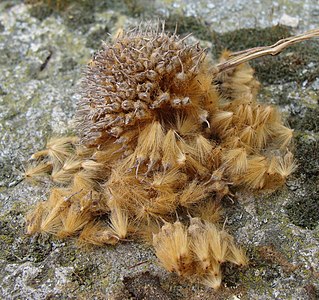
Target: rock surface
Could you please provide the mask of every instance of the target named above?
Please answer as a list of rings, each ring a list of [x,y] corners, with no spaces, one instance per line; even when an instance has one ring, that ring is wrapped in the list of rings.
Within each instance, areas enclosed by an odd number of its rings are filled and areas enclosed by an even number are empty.
[[[319,4],[316,0],[302,1],[227,1],[227,6],[221,6],[219,1],[147,1],[143,0],[121,1],[34,1],[30,4],[14,0],[0,2],[0,205],[0,299],[142,299],[198,299],[319,299],[319,125],[318,83],[319,77],[318,40],[292,47],[276,58],[263,58],[252,63],[263,86],[259,100],[279,105],[291,127],[295,129],[295,154],[300,166],[284,188],[271,195],[256,195],[237,193],[236,203],[225,203],[227,226],[247,251],[251,266],[243,270],[229,268],[224,271],[224,288],[215,292],[196,283],[191,284],[166,272],[159,266],[151,249],[139,243],[124,243],[114,247],[107,247],[85,251],[78,249],[72,241],[61,241],[41,236],[29,237],[24,234],[24,216],[35,202],[46,199],[51,185],[48,179],[39,184],[23,180],[23,171],[31,154],[42,148],[49,136],[72,132],[72,119],[76,106],[82,69],[103,40],[109,39],[108,33],[114,34],[119,28],[138,24],[142,18],[166,18],[167,30],[174,30],[177,21],[180,34],[191,32],[216,55],[225,47],[234,50],[273,43],[280,38],[319,26]],[[298,27],[293,29],[275,26],[284,14],[299,20]]]

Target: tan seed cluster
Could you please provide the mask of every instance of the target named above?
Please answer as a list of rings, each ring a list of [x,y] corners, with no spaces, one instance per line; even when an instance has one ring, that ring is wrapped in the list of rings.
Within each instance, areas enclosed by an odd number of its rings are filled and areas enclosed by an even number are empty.
[[[160,232],[154,235],[154,245],[157,256],[165,268],[171,272],[175,272],[181,276],[189,277],[203,281],[206,285],[216,289],[220,287],[222,279],[221,268],[222,264],[228,262],[241,266],[246,266],[248,261],[243,250],[235,245],[233,237],[224,230],[220,230],[213,223],[206,221],[203,222],[200,218],[191,218],[190,223],[188,227],[184,226],[181,222],[177,221],[173,224],[167,223],[163,225]]]
[[[167,270],[191,278],[195,278],[214,288],[219,288],[222,279],[221,265],[227,263],[245,265],[247,260],[243,251],[235,245],[233,238],[220,227],[222,201],[225,196],[232,197],[236,187],[252,190],[274,190],[283,185],[286,179],[295,167],[292,153],[288,149],[293,134],[292,130],[284,126],[280,113],[274,106],[258,103],[256,99],[259,84],[253,76],[253,71],[246,63],[219,73],[198,44],[189,45],[175,34],[168,34],[158,29],[137,29],[122,35],[95,55],[85,74],[83,95],[77,114],[79,138],[70,137],[53,139],[47,144],[48,148],[32,155],[40,164],[25,171],[27,180],[49,172],[53,181],[61,186],[52,190],[49,200],[39,204],[27,218],[29,234],[37,232],[53,234],[61,238],[77,235],[81,245],[93,244],[100,246],[107,244],[113,245],[130,237],[145,240],[154,246],[156,255]],[[182,223],[175,216],[187,213],[191,216]],[[227,60],[230,54],[225,52],[220,60]]]

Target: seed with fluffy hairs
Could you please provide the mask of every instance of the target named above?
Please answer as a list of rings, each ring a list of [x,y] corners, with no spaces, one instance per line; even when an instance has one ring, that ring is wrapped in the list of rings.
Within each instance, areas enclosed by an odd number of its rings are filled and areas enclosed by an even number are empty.
[[[127,212],[117,208],[118,209],[114,209],[111,211],[110,222],[110,226],[115,235],[120,239],[124,239],[126,236],[128,232],[128,216]]]
[[[293,155],[289,150],[286,155],[283,157],[276,157],[277,164],[276,165],[276,172],[285,179],[296,169],[296,164],[294,160]]]
[[[216,201],[211,201],[211,199],[207,199],[206,201],[202,201],[200,202],[195,206],[191,207],[190,212],[191,216],[196,216],[205,221],[216,224],[220,222],[222,217],[223,211],[220,203],[214,202]]]
[[[189,238],[185,226],[180,222],[178,221],[173,224],[168,223],[164,225],[159,233],[153,236],[153,243],[157,257],[158,257],[165,268],[166,269],[172,272],[175,272],[183,276],[193,272],[192,263],[192,258],[190,249],[189,244]]]
[[[36,206],[26,217],[27,234],[31,234],[29,235],[35,234],[35,233],[40,231],[43,214],[45,209],[45,205],[41,202],[39,202]]]
[[[185,154],[182,151],[179,147],[177,143],[176,134],[174,130],[170,129],[165,136],[163,142],[163,151],[162,164],[165,170],[167,169],[176,167],[184,165],[186,158]]]
[[[207,286],[212,288],[215,289],[215,290],[220,288],[221,283],[222,279],[222,275],[220,270],[210,270],[208,274],[203,278],[203,283]]]
[[[195,259],[198,260],[199,266],[203,271],[206,271],[211,265],[213,263],[211,259],[211,254],[210,243],[208,237],[203,224],[199,218],[191,218],[190,222],[190,226],[188,228],[188,232],[191,238],[191,241],[190,246],[192,251],[195,255]]]
[[[245,265],[247,261],[244,251],[235,246],[233,238],[217,224],[221,218],[222,198],[232,195],[231,189],[241,186],[247,189],[275,189],[282,185],[295,167],[292,154],[287,150],[294,131],[284,126],[279,113],[275,107],[258,103],[256,96],[259,83],[253,78],[253,71],[246,63],[221,72],[205,56],[205,51],[197,44],[189,44],[175,34],[167,34],[157,28],[148,28],[144,30],[140,28],[121,34],[112,45],[105,44],[88,65],[83,82],[82,97],[76,114],[80,145],[77,138],[72,137],[52,139],[44,150],[34,154],[33,158],[40,161],[39,167],[27,172],[27,178],[45,173],[52,173],[51,178],[60,183],[71,182],[63,189],[53,189],[48,201],[40,204],[28,218],[28,233],[45,232],[62,237],[79,235],[80,244],[115,244],[129,236],[149,237],[154,233],[153,244],[156,254],[164,267],[169,271],[196,279],[215,289],[221,285],[221,264],[229,262],[239,265]],[[200,216],[203,220],[191,218],[189,227],[185,216],[186,212],[193,216]],[[228,59],[230,53],[224,53],[222,59]],[[181,221],[177,221],[176,213],[181,213]],[[109,225],[98,222],[105,218]]]
[[[87,209],[83,210],[81,210],[81,206],[79,202],[73,202],[69,208],[61,215],[62,226],[61,230],[57,233],[58,238],[63,238],[71,236],[75,234],[81,230],[92,218],[92,216],[88,210]]]
[[[36,159],[44,156],[48,156],[52,161],[53,164],[63,164],[66,159],[72,154],[74,150],[73,146],[78,140],[78,138],[73,136],[69,136],[71,137],[55,137],[51,138],[48,142],[45,150],[40,151],[36,153],[31,156],[31,159]]]
[[[81,161],[77,159],[77,158],[73,156],[74,157],[67,158],[64,163],[61,169],[59,165],[55,165],[52,172],[51,177],[53,181],[57,183],[64,184],[68,183],[72,180],[73,176],[81,167]]]
[[[78,240],[78,244],[83,247],[90,245],[102,246],[107,244],[114,245],[118,243],[119,239],[110,229],[110,228],[104,225],[100,222],[95,223],[92,221],[85,226],[80,235]]]
[[[24,178],[27,180],[34,180],[38,178],[42,177],[46,175],[52,171],[52,164],[48,162],[41,162],[35,165],[33,164],[28,165],[24,173]]]
[[[228,171],[232,174],[241,174],[247,170],[247,164],[248,166],[247,157],[247,152],[245,148],[234,148],[236,149],[231,149],[226,152],[223,156],[223,160],[226,167],[227,165]]]
[[[201,200],[207,197],[209,191],[207,187],[203,184],[197,181],[197,180],[193,180],[195,181],[190,182],[182,191],[179,196],[179,201],[180,205],[184,207],[188,207],[192,205],[193,204],[197,203]]]
[[[226,259],[227,261],[235,264],[242,267],[247,265],[248,263],[248,259],[246,255],[244,250],[240,247],[235,246],[233,242],[232,241],[229,245],[228,250],[228,254],[227,252]]]

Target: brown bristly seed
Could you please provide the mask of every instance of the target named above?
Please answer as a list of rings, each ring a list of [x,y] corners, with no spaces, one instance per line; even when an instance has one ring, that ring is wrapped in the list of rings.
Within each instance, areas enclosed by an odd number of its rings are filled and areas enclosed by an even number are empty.
[[[245,62],[256,57],[279,52],[291,44],[319,35],[319,30],[278,42],[273,46],[247,50],[234,56],[229,52],[224,52],[219,63],[214,64],[198,43],[192,44],[175,34],[167,34],[158,22],[157,27],[147,26],[119,34],[111,44],[104,43],[102,50],[96,53],[88,65],[83,81],[82,96],[76,114],[78,137],[59,137],[49,140],[45,149],[32,155],[38,164],[25,172],[25,178],[30,179],[49,174],[54,181],[66,187],[52,189],[48,200],[37,205],[32,213],[27,216],[27,233],[32,234],[37,232],[54,234],[59,237],[78,236],[79,245],[113,245],[132,237],[150,240],[160,261],[168,271],[197,280],[215,289],[220,288],[222,277],[221,264],[231,263],[240,266],[247,265],[248,261],[244,250],[236,245],[232,236],[219,226],[222,214],[223,197],[233,197],[232,191],[239,187],[249,190],[274,190],[283,185],[296,166],[293,156],[289,149],[293,135],[293,130],[285,126],[279,111],[273,106],[259,103],[256,98],[259,84],[255,78],[253,69]],[[189,221],[185,220],[185,212],[192,216]]]
[[[221,220],[223,212],[223,210],[220,203],[214,202],[216,201],[211,201],[211,199],[207,199],[207,200],[202,201],[197,204],[189,209],[190,213],[192,216],[196,216],[203,220],[203,221],[207,221],[214,224],[218,224]]]
[[[39,202],[33,210],[27,214],[26,219],[26,225],[27,229],[26,232],[31,235],[36,233],[40,231],[41,224],[43,216],[44,208],[45,210],[44,205],[42,202]]]
[[[100,222],[95,223],[92,221],[85,226],[80,235],[79,238],[78,242],[80,246],[84,247],[90,245],[102,246],[107,244],[114,245],[118,243],[119,239],[110,229],[110,228],[104,225]]]
[[[62,166],[58,165],[54,165],[51,176],[51,178],[53,182],[61,184],[65,184],[69,183],[72,179],[74,175],[81,167],[81,160],[80,160],[76,157],[72,156],[72,157],[67,158]]]
[[[192,261],[191,252],[189,246],[189,240],[187,232],[185,227],[178,220],[173,224],[167,223],[162,227],[161,231],[153,236],[153,243],[155,250],[157,256],[165,268],[171,272],[175,272],[182,276],[184,276],[192,272]]]
[[[34,180],[38,179],[47,175],[51,172],[53,167],[51,163],[49,162],[41,162],[35,165],[33,164],[28,165],[24,173],[24,178],[27,180]]]
[[[74,152],[74,148],[73,147],[75,143],[77,143],[78,139],[77,137],[71,136],[69,137],[55,137],[50,139],[47,144],[45,150],[36,153],[31,156],[31,159],[36,159],[44,156],[48,156],[54,165],[55,164],[63,164],[66,159]]]
[[[208,188],[204,184],[197,181],[198,180],[194,180],[188,184],[181,192],[178,198],[180,205],[184,207],[188,207],[206,198],[209,192]]]
[[[111,211],[110,222],[110,226],[115,235],[119,238],[117,239],[123,239],[127,236],[128,232],[128,221],[129,223],[128,217],[128,213],[125,211],[118,208],[113,208]]]

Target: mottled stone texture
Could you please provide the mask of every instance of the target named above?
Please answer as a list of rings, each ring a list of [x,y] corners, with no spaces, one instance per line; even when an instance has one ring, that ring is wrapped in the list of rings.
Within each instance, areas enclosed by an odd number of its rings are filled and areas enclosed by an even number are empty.
[[[318,299],[319,287],[319,219],[319,186],[318,77],[319,73],[318,54],[318,41],[307,42],[289,49],[277,58],[269,57],[252,62],[263,86],[259,100],[280,105],[289,125],[295,129],[295,154],[300,166],[284,188],[271,195],[237,193],[234,202],[225,203],[227,227],[247,250],[251,262],[249,268],[239,271],[235,269],[225,269],[224,287],[216,293],[196,283],[192,285],[162,270],[157,264],[151,250],[139,243],[125,243],[118,246],[81,251],[70,241],[59,241],[45,236],[29,237],[24,234],[24,215],[34,203],[47,197],[51,182],[45,179],[41,184],[22,181],[23,169],[32,153],[42,148],[48,136],[72,132],[72,120],[79,97],[78,88],[83,68],[102,41],[109,38],[108,33],[114,34],[118,28],[139,23],[142,18],[166,18],[167,30],[174,30],[177,20],[179,33],[194,32],[194,39],[199,39],[204,47],[210,47],[215,55],[224,47],[236,50],[258,45],[269,44],[282,37],[318,26],[319,7],[317,1],[252,1],[229,1],[221,7],[220,1],[154,1],[137,0],[133,1],[33,1],[32,5],[13,0],[0,2],[0,208],[0,299],[106,299],[139,299],[149,293],[149,299],[254,299]],[[277,24],[284,13],[300,20],[297,28],[271,27]]]

